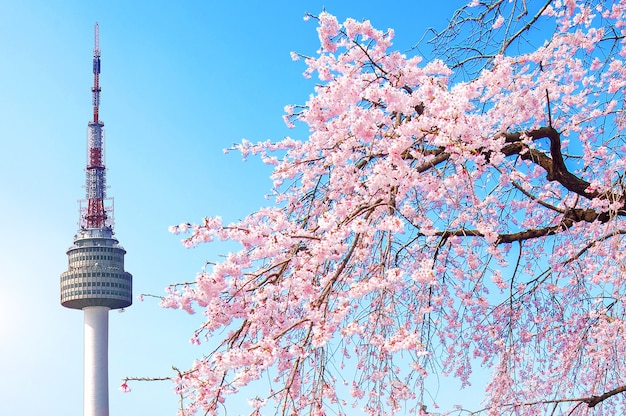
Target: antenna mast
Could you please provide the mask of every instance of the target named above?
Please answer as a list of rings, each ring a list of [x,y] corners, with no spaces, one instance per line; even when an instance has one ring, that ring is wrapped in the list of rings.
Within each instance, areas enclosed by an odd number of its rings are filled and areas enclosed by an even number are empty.
[[[81,220],[81,224],[84,228],[91,229],[102,229],[107,227],[111,228],[111,224],[107,221],[108,217],[104,202],[106,198],[106,169],[104,163],[104,133],[103,129],[104,125],[99,119],[100,92],[99,77],[101,67],[99,41],[99,27],[97,22],[94,28],[94,47],[93,64],[94,84],[92,88],[93,120],[88,123],[88,158],[86,172],[86,190],[87,208],[86,212]]]
[[[93,113],[93,119],[94,123],[98,123],[99,109],[99,95],[101,90],[99,86],[100,62],[99,35],[99,26],[96,21],[94,29],[94,50],[93,63],[94,85],[92,88]]]

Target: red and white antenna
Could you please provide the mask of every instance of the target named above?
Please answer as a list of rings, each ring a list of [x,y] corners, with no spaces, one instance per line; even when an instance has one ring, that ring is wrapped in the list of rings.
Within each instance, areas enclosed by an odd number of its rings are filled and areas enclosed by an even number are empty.
[[[100,95],[101,89],[99,83],[99,76],[101,68],[99,41],[99,26],[96,22],[94,32],[94,47],[93,64],[94,84],[92,88],[93,120],[88,123],[88,150],[86,174],[86,190],[87,208],[81,221],[83,227],[89,229],[103,229],[107,227],[111,227],[105,206],[106,192],[106,169],[104,163],[104,123],[99,120],[99,113]]]

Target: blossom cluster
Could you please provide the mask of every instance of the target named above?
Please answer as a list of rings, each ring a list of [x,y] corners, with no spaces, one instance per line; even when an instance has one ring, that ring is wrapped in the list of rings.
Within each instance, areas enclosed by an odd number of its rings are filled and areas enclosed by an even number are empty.
[[[626,267],[621,255],[626,243],[624,176],[626,145],[624,115],[626,2],[554,1],[544,10],[543,16],[556,24],[555,34],[529,53],[498,55],[471,81],[455,82],[454,71],[442,61],[427,61],[392,50],[393,31],[378,31],[367,21],[346,20],[343,24],[325,11],[316,17],[321,46],[316,57],[305,57],[306,76],[317,75],[321,83],[305,105],[286,107],[289,126],[304,123],[310,131],[307,139],[254,143],[245,141],[236,147],[244,156],[257,155],[272,166],[277,203],[230,225],[215,217],[171,227],[172,232],[185,234],[186,247],[221,239],[238,243],[242,248],[199,276],[195,284],[169,293],[163,306],[202,311],[206,320],[191,338],[196,345],[206,338],[223,337],[217,349],[206,354],[176,381],[189,406],[185,415],[200,409],[215,415],[230,394],[268,375],[273,382],[266,395],[248,399],[253,410],[274,409],[285,414],[347,414],[351,405],[371,415],[392,414],[409,406],[420,410],[431,372],[438,368],[469,386],[476,362],[493,372],[486,394],[485,412],[492,414],[542,415],[549,406],[562,408],[564,414],[584,414],[584,406],[559,398],[590,397],[626,384],[624,330]],[[499,14],[490,29],[499,31],[506,22]],[[624,405],[624,397],[615,396],[602,405]]]

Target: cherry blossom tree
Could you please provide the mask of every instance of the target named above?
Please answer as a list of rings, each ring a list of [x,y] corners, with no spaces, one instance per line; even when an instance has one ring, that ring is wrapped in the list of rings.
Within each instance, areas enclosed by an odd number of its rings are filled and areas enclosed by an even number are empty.
[[[220,340],[192,366],[172,376],[182,400],[181,413],[221,414],[235,394],[247,394],[246,386],[257,386],[249,400],[253,414],[423,414],[435,404],[425,393],[430,377],[445,373],[468,385],[473,370],[481,366],[489,377],[482,409],[452,409],[453,414],[526,415],[624,414],[626,410],[626,262],[625,105],[626,1],[527,0],[476,0],[455,14],[447,30],[435,34],[433,44],[440,59],[425,63],[417,51],[409,56],[392,49],[393,30],[379,31],[368,22],[349,19],[341,23],[326,11],[314,17],[321,44],[316,56],[293,55],[306,63],[306,75],[320,80],[306,104],[286,107],[288,125],[306,124],[309,137],[235,146],[244,156],[257,155],[273,167],[274,203],[236,223],[224,224],[218,216],[171,228],[174,233],[184,233],[187,247],[218,240],[235,242],[242,248],[201,273],[193,284],[171,286],[162,306],[202,312],[206,319],[192,336],[192,343]]]

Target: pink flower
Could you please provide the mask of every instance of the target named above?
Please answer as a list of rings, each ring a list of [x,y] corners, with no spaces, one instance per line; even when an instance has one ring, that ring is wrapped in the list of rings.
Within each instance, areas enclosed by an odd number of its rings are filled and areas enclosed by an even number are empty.
[[[492,27],[494,28],[492,29],[497,29],[501,27],[504,21],[504,17],[501,15],[500,14],[494,23]]]

